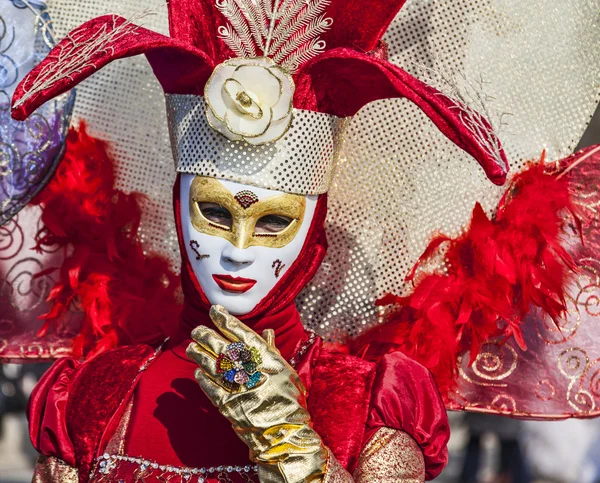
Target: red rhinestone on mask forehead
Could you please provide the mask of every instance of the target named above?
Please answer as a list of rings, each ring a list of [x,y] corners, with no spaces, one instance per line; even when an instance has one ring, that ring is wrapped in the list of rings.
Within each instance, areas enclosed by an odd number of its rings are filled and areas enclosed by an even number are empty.
[[[252,192],[248,190],[244,190],[237,193],[234,197],[237,202],[245,209],[246,209],[255,203],[259,201],[258,196]]]

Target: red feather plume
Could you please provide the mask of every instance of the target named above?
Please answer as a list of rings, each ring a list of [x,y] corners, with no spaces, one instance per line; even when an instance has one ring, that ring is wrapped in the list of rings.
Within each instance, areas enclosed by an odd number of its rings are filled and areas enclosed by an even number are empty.
[[[413,279],[419,265],[434,255],[442,245],[446,247],[447,273],[420,276],[412,293],[405,297],[389,295],[378,301],[378,305],[394,305],[387,321],[354,341],[353,350],[362,356],[375,359],[389,352],[399,350],[427,367],[433,374],[443,395],[455,384],[458,356],[469,350],[471,363],[475,360],[483,344],[495,336],[514,337],[521,349],[527,350],[521,327],[525,316],[534,307],[539,307],[556,321],[566,311],[565,288],[569,273],[576,269],[575,263],[561,244],[561,232],[565,215],[569,212],[578,220],[569,193],[568,178],[546,173],[543,159],[516,176],[499,205],[495,217],[489,220],[479,203],[475,206],[469,228],[462,236],[452,239],[440,235],[434,238],[408,278]]]
[[[58,272],[58,280],[49,293],[50,311],[41,317],[47,321],[37,335],[41,336],[56,327],[59,320],[71,309],[83,312],[83,327],[73,343],[73,356],[78,357],[92,357],[105,350],[122,344],[159,341],[165,338],[168,327],[179,312],[175,294],[179,278],[170,270],[168,262],[161,257],[144,254],[138,235],[141,211],[139,206],[140,194],[127,194],[114,188],[115,179],[113,162],[108,154],[106,143],[88,135],[83,122],[78,130],[71,129],[67,138],[65,155],[53,179],[32,203],[42,205],[41,220],[45,227],[37,235],[37,246],[59,246],[66,252],[62,266],[49,269],[43,273]]]

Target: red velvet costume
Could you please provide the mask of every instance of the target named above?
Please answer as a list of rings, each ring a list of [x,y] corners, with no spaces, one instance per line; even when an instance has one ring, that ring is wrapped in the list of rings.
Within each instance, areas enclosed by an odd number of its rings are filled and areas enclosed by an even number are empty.
[[[36,448],[42,455],[57,458],[78,469],[79,481],[105,481],[98,471],[97,458],[105,452],[122,451],[126,455],[176,467],[205,468],[249,465],[248,449],[200,389],[193,376],[196,365],[185,356],[191,330],[198,324],[212,325],[204,297],[182,248],[184,267],[182,271],[185,301],[177,333],[159,349],[145,345],[129,346],[107,352],[84,364],[71,359],[61,359],[44,377],[32,395],[29,408],[30,434]],[[297,363],[297,369],[308,391],[308,407],[315,429],[340,462],[351,471],[355,468],[360,451],[380,427],[386,427],[407,432],[417,442],[424,455],[427,479],[437,476],[446,464],[449,428],[444,406],[431,376],[423,367],[398,352],[384,357],[377,364],[334,351],[318,339]],[[292,300],[318,269],[326,247],[323,226],[326,198],[321,196],[318,211],[299,258],[269,297],[250,315],[242,318],[247,325],[260,334],[265,327],[275,329],[277,347],[288,360],[308,338]],[[132,481],[141,474],[139,464],[123,464],[108,477]],[[160,481],[161,469],[148,468],[142,481]],[[238,475],[228,474],[233,481],[243,481]],[[131,414],[127,416],[129,401],[133,401]],[[216,472],[206,481],[218,481]]]
[[[471,108],[457,89],[444,94],[388,61],[381,36],[405,0],[385,0],[374,9],[367,0],[169,0],[170,38],[113,14],[93,19],[71,32],[17,87],[12,107],[14,119],[24,119],[45,102],[65,92],[114,59],[145,54],[166,95],[169,134],[178,173],[192,184],[182,184],[181,196],[190,202],[179,207],[179,180],[175,187],[175,216],[182,257],[183,311],[175,314],[175,278],[164,260],[146,256],[136,235],[141,213],[134,195],[124,195],[114,188],[114,175],[101,142],[87,142],[68,152],[48,196],[40,195],[47,233],[39,237],[37,248],[58,241],[65,249],[65,260],[47,301],[53,304],[38,335],[43,336],[74,304],[80,307],[85,323],[74,341],[72,354],[89,359],[62,358],[45,376],[32,395],[29,412],[31,437],[41,454],[34,481],[256,481],[256,471],[262,483],[295,482],[339,483],[376,481],[415,482],[438,476],[447,459],[448,424],[439,388],[448,408],[468,408],[525,417],[552,415],[520,410],[511,394],[521,390],[483,382],[491,402],[484,410],[476,391],[462,402],[456,372],[479,371],[477,364],[485,361],[496,375],[480,374],[485,381],[507,379],[517,365],[517,350],[538,356],[530,315],[540,308],[563,336],[559,318],[568,311],[566,286],[586,259],[579,254],[583,245],[596,257],[597,217],[582,217],[577,200],[590,176],[581,162],[598,153],[597,149],[549,167],[541,160],[513,178],[492,219],[476,203],[470,227],[457,238],[435,236],[406,279],[393,270],[393,278],[414,282],[410,294],[380,298],[377,303],[396,307],[377,313],[377,321],[388,320],[342,349],[330,347],[304,328],[294,301],[318,270],[327,249],[324,230],[327,196],[345,137],[363,139],[345,128],[347,120],[372,101],[401,98],[416,106],[446,138],[477,160],[492,183],[502,184],[507,178],[508,160],[490,122]],[[298,257],[255,266],[274,268],[270,293],[260,292],[239,324],[240,298],[227,311],[201,277],[216,274],[185,250],[210,244],[190,238],[188,229],[239,250],[284,248],[294,238],[253,244],[259,236],[281,237],[292,224],[301,225],[315,209],[310,228],[298,239]],[[278,192],[263,197],[316,203],[289,216],[285,230],[257,231],[259,221],[270,216],[287,218],[285,209],[248,210],[260,197],[248,190],[222,192],[225,181]],[[208,203],[224,209],[229,194],[231,223],[207,229],[191,215]],[[558,411],[558,417],[598,415],[593,399],[589,410],[576,407],[569,398],[576,379],[582,377],[574,401],[581,405],[583,379],[591,372],[586,354],[583,373],[563,374],[569,378],[566,400],[578,413]],[[172,336],[161,344],[139,335],[141,325],[153,335],[164,325],[166,313]],[[535,397],[545,403],[557,393],[549,379],[535,385]],[[445,246],[443,272],[422,270],[425,262],[435,262]],[[222,249],[217,260],[216,252],[196,253],[198,260],[233,261]],[[504,357],[489,350],[514,353],[515,363],[506,374],[501,368]],[[564,228],[571,222],[581,240],[564,242]],[[365,242],[379,248],[387,243],[383,232]],[[399,210],[387,210],[387,199],[378,198],[386,217],[397,218]],[[345,221],[353,224],[369,206],[365,204]],[[383,223],[386,237],[405,227]],[[387,165],[381,178],[397,180]],[[366,198],[389,187],[363,190]],[[351,204],[354,193],[345,186],[344,195]],[[265,329],[273,329],[278,352]],[[358,229],[370,227],[365,215]],[[365,153],[365,166],[376,159]],[[438,141],[422,145],[433,150]]]
[[[376,10],[366,0],[258,3],[170,0],[169,7],[171,38],[141,27],[113,14],[90,20],[71,33],[22,82],[15,92],[12,115],[21,120],[45,101],[69,89],[112,60],[145,53],[166,95],[173,153],[180,173],[226,179],[292,194],[320,197],[301,252],[265,298],[240,319],[257,334],[267,327],[275,331],[275,342],[287,360],[298,357],[296,369],[308,391],[307,403],[311,429],[336,458],[327,458],[326,482],[351,481],[348,473],[339,481],[328,466],[334,459],[363,482],[385,477],[395,481],[419,481],[437,476],[444,466],[449,429],[443,404],[430,372],[397,351],[369,361],[332,350],[318,340],[305,351],[307,337],[293,301],[314,275],[325,255],[326,193],[331,183],[345,117],[354,115],[367,104],[380,99],[404,98],[419,108],[448,139],[474,157],[494,184],[505,182],[509,164],[489,121],[386,60],[381,36],[405,1],[393,0],[378,3]],[[208,314],[210,306],[188,261],[181,226],[177,227],[183,261],[182,276],[185,300],[178,332],[159,349],[145,345],[129,346],[102,353],[86,363],[63,359],[46,375],[32,396],[30,408],[31,436],[38,450],[53,461],[60,460],[79,481],[155,481],[168,476],[215,480],[248,477],[248,446],[241,442],[193,379],[195,366],[183,354],[193,327],[211,324]],[[234,96],[224,86],[231,81],[252,86]],[[175,218],[180,225],[179,188],[176,184]],[[235,110],[217,113],[212,106],[233,106]],[[270,92],[257,78],[276,84]],[[230,154],[246,150],[243,161]],[[254,74],[234,79],[242,70]],[[253,35],[239,23],[248,22]],[[249,160],[248,172],[238,171]]]

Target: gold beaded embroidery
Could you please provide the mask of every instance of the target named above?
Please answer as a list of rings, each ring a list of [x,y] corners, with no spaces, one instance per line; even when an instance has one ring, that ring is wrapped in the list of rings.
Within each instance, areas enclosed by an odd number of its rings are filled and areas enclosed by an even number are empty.
[[[32,483],[53,483],[57,482],[66,483],[76,483],[79,481],[77,469],[67,464],[63,461],[57,458],[40,455],[37,460],[34,471]]]
[[[366,483],[423,483],[425,479],[425,470],[423,454],[416,442],[407,433],[389,428],[381,428],[373,436],[361,452],[354,476],[355,482]]]

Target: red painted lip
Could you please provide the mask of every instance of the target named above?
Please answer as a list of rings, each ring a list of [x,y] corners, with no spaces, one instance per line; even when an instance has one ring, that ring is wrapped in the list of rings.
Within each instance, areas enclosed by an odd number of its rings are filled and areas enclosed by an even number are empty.
[[[256,280],[239,277],[234,277],[230,275],[213,275],[213,278],[217,284],[222,290],[226,291],[239,293],[243,293],[251,289],[257,282]]]

